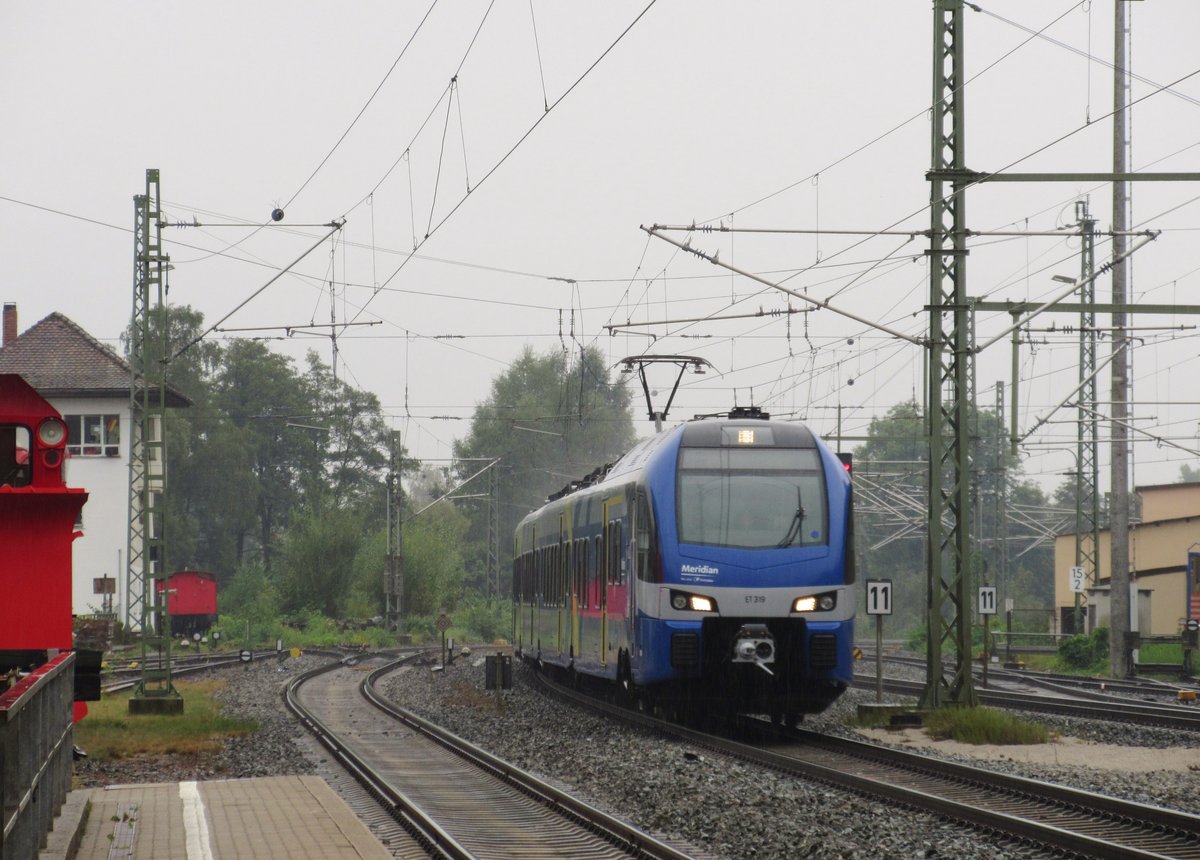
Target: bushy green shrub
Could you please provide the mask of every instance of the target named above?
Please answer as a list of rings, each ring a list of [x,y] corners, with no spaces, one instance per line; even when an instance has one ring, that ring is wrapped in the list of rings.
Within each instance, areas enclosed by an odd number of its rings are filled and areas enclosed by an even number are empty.
[[[1094,630],[1089,634],[1075,635],[1063,641],[1059,646],[1058,653],[1063,662],[1073,668],[1084,669],[1093,668],[1095,664],[1107,661],[1109,653],[1109,643],[1108,628],[1101,627]]]
[[[455,628],[464,631],[467,640],[489,643],[499,638],[508,638],[511,634],[512,605],[509,601],[475,595],[470,595],[460,603],[455,613]]]

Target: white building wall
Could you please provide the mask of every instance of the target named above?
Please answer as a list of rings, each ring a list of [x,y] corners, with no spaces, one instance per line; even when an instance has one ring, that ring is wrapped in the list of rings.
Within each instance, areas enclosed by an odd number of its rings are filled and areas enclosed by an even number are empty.
[[[86,489],[90,495],[83,509],[83,535],[73,542],[73,578],[72,597],[73,613],[90,614],[101,610],[103,597],[93,593],[93,580],[104,576],[115,577],[117,591],[113,598],[113,607],[119,618],[124,618],[127,557],[129,455],[131,432],[128,398],[47,398],[62,415],[118,415],[120,419],[119,456],[72,456],[67,460],[66,485]]]

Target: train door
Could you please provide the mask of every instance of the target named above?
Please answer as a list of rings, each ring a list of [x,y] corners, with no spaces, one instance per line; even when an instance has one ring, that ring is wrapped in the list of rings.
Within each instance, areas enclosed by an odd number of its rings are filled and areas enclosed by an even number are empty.
[[[609,607],[608,642],[609,650],[618,651],[628,646],[627,624],[628,620],[628,589],[625,579],[624,534],[626,530],[624,519],[614,518],[609,524],[610,528],[607,577],[610,594],[608,603]]]
[[[631,641],[631,648],[636,652],[640,638],[640,628],[637,615],[637,593],[641,583],[650,581],[651,525],[648,500],[645,488],[639,487],[636,492],[631,541],[631,549],[633,568],[629,586],[629,602]]]

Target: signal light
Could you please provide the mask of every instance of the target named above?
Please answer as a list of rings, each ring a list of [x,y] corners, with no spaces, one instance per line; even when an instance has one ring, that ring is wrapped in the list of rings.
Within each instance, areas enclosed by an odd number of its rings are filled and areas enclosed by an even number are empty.
[[[838,459],[842,462],[845,470],[848,474],[853,472],[853,454],[849,452],[838,452],[837,455]]]

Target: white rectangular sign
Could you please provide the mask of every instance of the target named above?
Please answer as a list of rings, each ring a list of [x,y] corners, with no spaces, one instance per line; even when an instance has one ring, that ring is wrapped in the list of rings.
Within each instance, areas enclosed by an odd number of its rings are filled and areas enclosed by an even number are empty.
[[[978,592],[978,613],[981,615],[992,615],[997,614],[997,588],[993,586],[980,586]]]
[[[1083,593],[1086,589],[1086,579],[1084,567],[1079,566],[1072,566],[1069,574],[1070,582],[1070,591],[1076,593]]]
[[[892,580],[866,580],[866,611],[868,615],[892,615]]]

